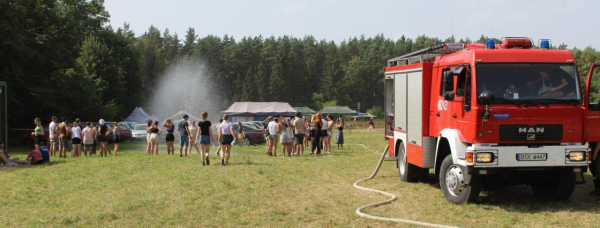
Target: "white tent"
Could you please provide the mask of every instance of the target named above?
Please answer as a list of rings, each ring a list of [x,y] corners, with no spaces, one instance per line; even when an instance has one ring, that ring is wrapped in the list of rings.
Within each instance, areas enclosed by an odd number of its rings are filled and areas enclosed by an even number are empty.
[[[151,120],[156,121],[159,119],[155,116],[152,116],[147,113],[140,107],[136,107],[133,111],[124,121],[131,122],[146,122],[144,121]]]
[[[258,118],[270,116],[277,116],[294,117],[296,110],[289,105],[288,103],[284,102],[235,102],[226,110],[221,112],[230,116],[253,117],[258,117]]]

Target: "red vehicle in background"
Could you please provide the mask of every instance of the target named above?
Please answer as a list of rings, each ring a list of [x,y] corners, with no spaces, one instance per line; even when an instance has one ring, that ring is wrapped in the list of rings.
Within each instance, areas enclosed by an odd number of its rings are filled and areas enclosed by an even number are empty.
[[[388,160],[396,160],[400,179],[407,182],[428,181],[430,168],[439,178],[439,183],[443,194],[448,201],[458,204],[477,201],[481,189],[500,189],[504,186],[524,184],[530,185],[535,196],[544,199],[568,199],[574,190],[577,176],[585,172],[592,155],[586,143],[600,141],[600,106],[598,97],[590,98],[590,90],[600,87],[591,77],[595,72],[597,77],[600,67],[592,66],[586,85],[580,84],[574,57],[569,50],[551,50],[548,40],[541,40],[539,48],[533,48],[533,41],[528,38],[504,38],[501,44],[495,44],[494,40],[489,40],[484,44],[443,43],[412,53],[388,60],[385,72],[385,123],[390,123],[384,134],[389,143]]]
[[[11,129],[14,131],[18,131],[22,136],[20,140],[20,145],[23,146],[27,146],[32,151],[35,147],[35,139],[32,133],[35,129]],[[50,144],[49,143],[49,129],[46,125],[44,128],[44,135],[42,135],[42,139],[46,145]]]

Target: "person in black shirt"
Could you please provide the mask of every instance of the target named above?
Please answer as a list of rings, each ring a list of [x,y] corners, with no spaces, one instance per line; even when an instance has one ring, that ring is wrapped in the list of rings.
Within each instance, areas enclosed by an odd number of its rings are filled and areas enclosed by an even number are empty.
[[[574,78],[570,75],[564,71],[560,69],[552,71],[547,69],[543,69],[537,72],[540,77],[536,80],[532,82],[528,82],[528,87],[531,87],[537,83],[541,83],[541,86],[538,92],[539,95],[548,98],[576,97],[576,82]]]
[[[211,122],[207,120],[208,113],[204,110],[200,115],[202,119],[198,123],[199,128],[195,135],[196,141],[200,143],[201,154],[201,158],[204,165],[210,165],[209,154],[211,142],[214,142],[214,139],[211,127]]]

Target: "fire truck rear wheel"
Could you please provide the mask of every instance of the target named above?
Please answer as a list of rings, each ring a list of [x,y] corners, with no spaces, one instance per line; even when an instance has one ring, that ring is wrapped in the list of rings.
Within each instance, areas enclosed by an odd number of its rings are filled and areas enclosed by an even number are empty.
[[[468,202],[476,202],[478,198],[481,188],[481,184],[479,176],[475,176],[468,174],[465,167],[460,166],[453,163],[452,156],[448,154],[441,164],[441,172],[439,176],[439,181],[441,189],[446,199],[451,202],[457,204],[462,204]]]
[[[397,165],[399,173],[400,179],[405,182],[416,182],[418,181],[419,167],[416,166],[407,162],[403,143],[400,143],[398,150],[398,154]]]
[[[575,173],[569,170],[570,171],[565,171],[557,175],[556,178],[551,178],[552,181],[547,181],[546,183],[532,184],[531,187],[533,192],[536,197],[540,199],[551,200],[563,200],[568,199],[571,195],[574,189],[575,185]]]

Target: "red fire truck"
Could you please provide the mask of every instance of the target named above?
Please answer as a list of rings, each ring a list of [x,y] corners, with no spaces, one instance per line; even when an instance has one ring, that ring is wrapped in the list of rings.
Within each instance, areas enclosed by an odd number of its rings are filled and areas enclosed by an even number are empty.
[[[546,199],[568,199],[573,192],[576,182],[583,182],[583,175],[591,158],[590,150],[586,142],[600,142],[600,108],[597,89],[600,85],[593,85],[592,74],[600,72],[600,67],[592,67],[586,85],[580,85],[576,65],[572,53],[567,50],[552,50],[548,40],[541,40],[538,47],[533,47],[533,41],[528,38],[503,38],[499,45],[490,39],[484,44],[443,43],[412,53],[388,60],[385,72],[385,122],[389,124],[384,135],[389,142],[388,160],[396,160],[401,181],[409,182],[424,181],[428,179],[431,168],[438,177],[441,189],[446,199],[457,204],[476,201],[482,188],[492,190],[511,185],[528,184],[536,197]]]

